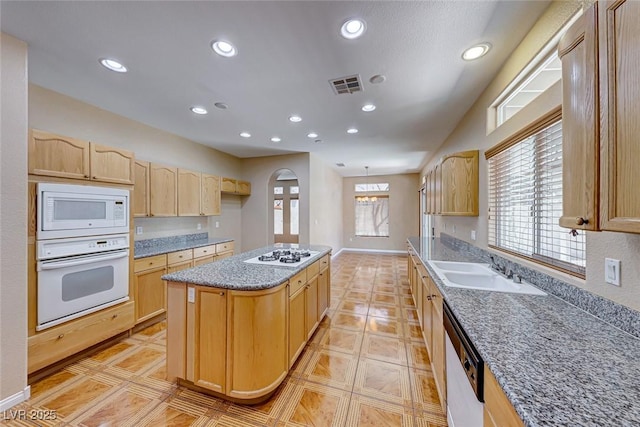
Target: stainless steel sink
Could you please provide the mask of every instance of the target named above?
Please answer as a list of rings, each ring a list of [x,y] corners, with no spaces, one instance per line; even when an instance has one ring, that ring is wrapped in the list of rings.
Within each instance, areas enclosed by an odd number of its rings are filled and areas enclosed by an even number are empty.
[[[547,295],[545,292],[528,283],[517,283],[497,273],[490,268],[488,264],[436,261],[429,261],[430,265],[434,268],[446,286],[460,288],[481,290],[499,292],[516,293],[536,295]]]

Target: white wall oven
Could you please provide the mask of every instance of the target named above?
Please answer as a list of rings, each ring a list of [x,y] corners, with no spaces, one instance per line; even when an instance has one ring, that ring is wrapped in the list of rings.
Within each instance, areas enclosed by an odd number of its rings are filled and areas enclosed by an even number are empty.
[[[129,224],[129,191],[121,189],[62,184],[39,183],[37,195],[37,240],[36,249],[37,271],[37,323],[36,330],[40,331],[99,310],[127,301],[129,292],[129,255],[130,247]]]

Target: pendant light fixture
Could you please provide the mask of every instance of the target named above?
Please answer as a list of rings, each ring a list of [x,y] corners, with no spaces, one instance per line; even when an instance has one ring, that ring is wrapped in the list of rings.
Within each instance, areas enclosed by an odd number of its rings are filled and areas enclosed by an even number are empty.
[[[377,201],[377,197],[373,196],[369,197],[369,167],[365,166],[366,175],[365,184],[365,195],[356,197],[357,202],[359,203],[366,204],[370,202],[372,203]]]

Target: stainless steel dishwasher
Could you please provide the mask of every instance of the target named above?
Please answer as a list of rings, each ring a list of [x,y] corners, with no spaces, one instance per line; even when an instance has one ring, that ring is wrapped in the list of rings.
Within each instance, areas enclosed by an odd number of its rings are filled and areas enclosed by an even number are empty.
[[[445,301],[444,306],[444,325],[446,332],[446,366],[447,388],[447,416],[450,427],[483,427],[483,385],[484,363],[482,359]]]

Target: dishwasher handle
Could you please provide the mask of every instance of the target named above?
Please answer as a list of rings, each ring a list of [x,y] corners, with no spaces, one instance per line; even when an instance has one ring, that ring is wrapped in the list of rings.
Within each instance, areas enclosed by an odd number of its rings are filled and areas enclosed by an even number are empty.
[[[113,254],[105,255],[83,257],[79,259],[73,259],[61,261],[48,261],[38,262],[37,271],[50,270],[71,267],[103,261],[113,260],[128,257],[129,253],[128,249],[123,251],[119,251]]]

